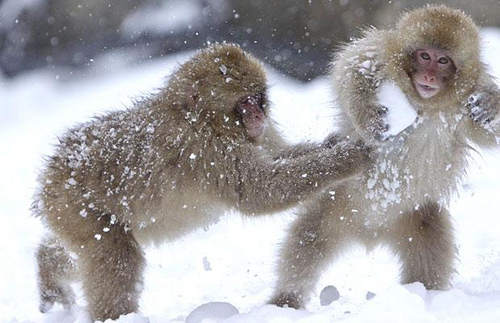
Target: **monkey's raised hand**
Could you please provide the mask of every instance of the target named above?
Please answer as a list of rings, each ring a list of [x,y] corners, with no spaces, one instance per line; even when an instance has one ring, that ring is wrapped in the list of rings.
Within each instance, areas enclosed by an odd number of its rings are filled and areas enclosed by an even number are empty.
[[[494,120],[498,113],[498,95],[490,91],[484,91],[475,93],[469,96],[468,101],[466,104],[466,111],[469,117],[476,123],[482,126],[487,126]]]
[[[387,121],[386,117],[388,110],[388,108],[382,105],[378,104],[374,104],[367,109],[366,114],[367,112],[366,121],[366,130],[372,135],[375,140],[380,141],[387,139],[388,135],[387,133],[389,129],[389,125]]]

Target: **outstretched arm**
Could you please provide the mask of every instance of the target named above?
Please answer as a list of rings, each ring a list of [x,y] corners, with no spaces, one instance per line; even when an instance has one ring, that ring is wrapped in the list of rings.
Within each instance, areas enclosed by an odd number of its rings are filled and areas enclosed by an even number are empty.
[[[317,154],[324,150],[328,148],[332,148],[341,141],[346,139],[332,132],[322,143],[303,143],[287,147],[282,149],[277,153],[273,154],[274,160],[278,160],[298,158],[299,157],[310,154]]]
[[[338,101],[339,105],[342,110],[342,126],[351,128],[358,135],[366,141],[372,143],[384,139],[384,133],[388,130],[388,125],[383,118],[387,112],[386,108],[377,103],[376,93],[379,85],[382,80],[379,52],[377,48],[377,42],[380,42],[380,37],[378,33],[368,32],[366,37],[351,44],[338,53],[333,64],[334,86],[338,93]]]
[[[286,209],[320,191],[327,186],[352,176],[365,168],[368,163],[368,150],[363,146],[345,142],[341,142],[330,148],[324,148],[306,153],[297,157],[279,159],[272,162],[268,160],[258,160],[253,162],[241,160],[241,177],[239,183],[239,200],[237,205],[240,210],[248,214],[270,213]]]

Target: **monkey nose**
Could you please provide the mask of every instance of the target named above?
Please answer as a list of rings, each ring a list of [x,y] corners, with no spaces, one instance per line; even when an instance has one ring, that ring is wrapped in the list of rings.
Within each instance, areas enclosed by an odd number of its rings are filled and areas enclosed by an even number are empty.
[[[435,82],[436,78],[435,80],[435,76],[431,75],[424,75],[424,80],[427,82],[431,83]]]

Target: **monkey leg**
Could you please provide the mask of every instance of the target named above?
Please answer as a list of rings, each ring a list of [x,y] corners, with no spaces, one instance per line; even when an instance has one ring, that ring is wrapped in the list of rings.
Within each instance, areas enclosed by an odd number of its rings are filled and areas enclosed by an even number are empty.
[[[81,245],[81,249],[79,253],[79,267],[82,273],[83,285],[91,316],[95,320],[117,319],[120,315],[138,311],[138,301],[142,287],[142,273],[144,265],[144,258],[142,250],[130,232],[126,232],[123,226],[115,224],[109,226],[109,231],[94,235]]]
[[[444,289],[449,287],[451,275],[454,273],[454,263],[456,256],[456,248],[454,244],[453,232],[451,220],[448,211],[434,202],[429,202],[421,207],[417,210],[410,212],[401,217],[395,224],[396,231],[392,243],[393,248],[402,261],[402,268],[401,277],[402,283],[422,282],[427,289]]]
[[[75,265],[72,259],[67,252],[54,237],[50,236],[44,238],[38,248],[36,255],[38,266],[38,280],[40,299],[40,303],[39,308],[42,313],[48,312],[53,306],[55,302],[62,304],[65,308],[69,308],[75,301],[75,296],[69,284],[71,280],[75,275]]]
[[[304,214],[300,214],[293,224],[288,234],[287,239],[280,251],[280,260],[278,266],[278,280],[273,297],[271,298],[270,303],[280,306],[286,306],[294,308],[299,308],[303,307],[315,285],[316,282],[323,269],[333,255],[337,254],[345,241],[342,221],[338,221],[338,216],[333,216],[326,210],[318,206]]]

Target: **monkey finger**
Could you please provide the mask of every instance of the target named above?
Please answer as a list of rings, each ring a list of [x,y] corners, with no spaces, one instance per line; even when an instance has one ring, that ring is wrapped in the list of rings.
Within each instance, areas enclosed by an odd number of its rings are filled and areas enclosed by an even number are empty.
[[[382,105],[378,105],[376,110],[378,115],[381,116],[383,116],[387,114],[388,110],[388,108]]]
[[[476,115],[478,115],[485,111],[486,110],[482,108],[482,107],[478,105],[473,105],[475,106],[472,106],[470,110],[471,114]]]
[[[489,114],[491,114],[491,109],[484,108],[483,106],[474,106],[470,111],[470,112],[472,115],[480,117]]]
[[[482,96],[482,94],[478,94],[480,93],[476,94],[473,94],[469,96],[468,100],[468,104],[474,105],[478,104],[478,103],[480,100]]]
[[[475,122],[477,123],[484,124],[488,123],[488,120],[490,120],[490,117],[488,111],[482,110],[481,112],[477,113],[472,113],[470,114],[470,118]]]
[[[324,144],[327,148],[330,148],[334,146],[338,143],[339,143],[340,139],[340,138],[338,134],[334,134],[330,135],[325,139]]]
[[[475,120],[479,118],[480,118],[486,114],[487,114],[487,111],[481,107],[479,106],[473,106],[473,107],[469,109],[469,117]]]
[[[465,103],[467,104],[465,105],[468,111],[472,110],[473,108],[478,107],[478,102],[473,102],[475,103],[467,102],[469,103]]]

